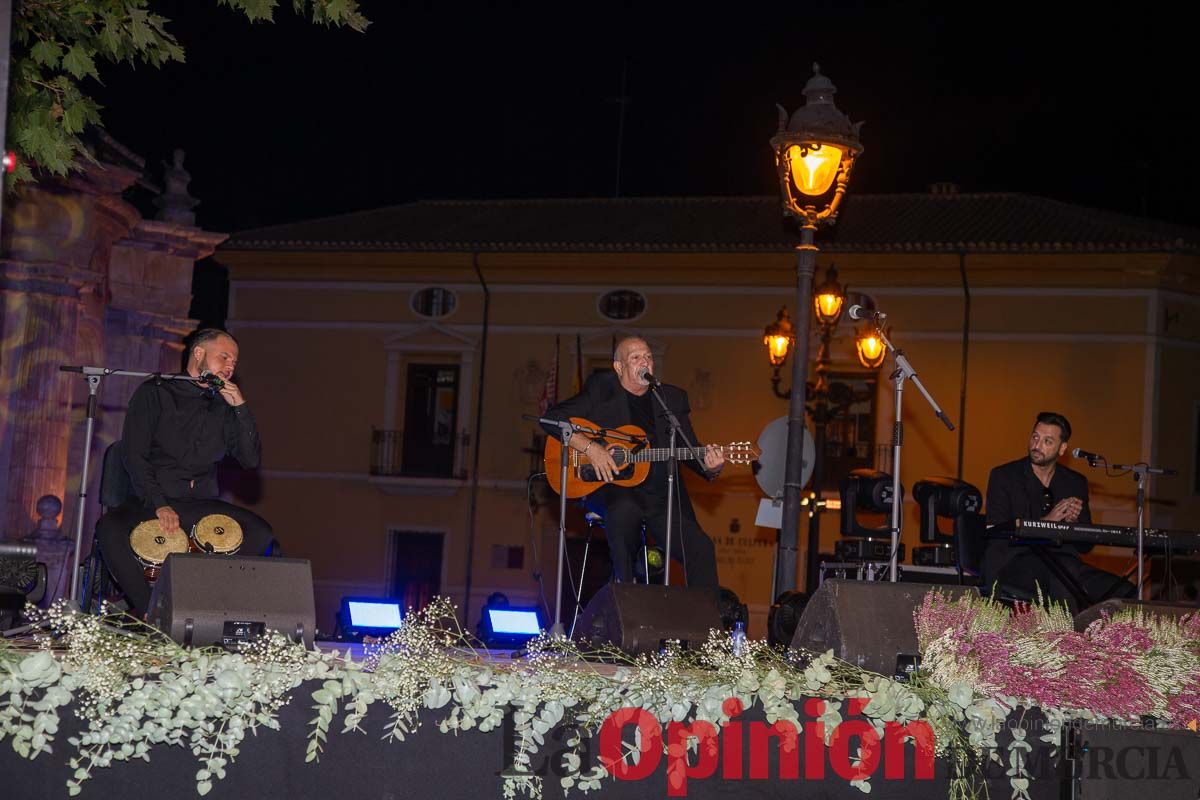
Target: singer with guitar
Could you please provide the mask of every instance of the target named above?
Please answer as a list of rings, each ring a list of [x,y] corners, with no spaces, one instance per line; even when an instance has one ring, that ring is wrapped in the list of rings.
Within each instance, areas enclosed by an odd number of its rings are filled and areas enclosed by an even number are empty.
[[[231,334],[215,329],[202,329],[189,336],[186,369],[192,380],[147,380],[134,392],[126,414],[122,437],[123,461],[135,497],[109,511],[98,521],[96,532],[106,564],[137,617],[144,617],[152,592],[130,543],[130,534],[142,521],[157,520],[163,533],[187,532],[204,516],[216,514],[228,515],[242,527],[241,555],[262,555],[276,549],[271,526],[258,515],[219,499],[215,465],[228,453],[247,469],[257,467],[262,449],[255,421],[238,386],[232,380],[240,349]]]
[[[571,437],[568,445],[589,461],[602,484],[584,498],[585,506],[603,517],[613,566],[614,580],[632,583],[634,559],[642,545],[641,526],[644,520],[649,535],[659,542],[665,542],[668,480],[668,462],[652,461],[646,478],[632,487],[614,484],[623,474],[611,451],[617,446],[578,434]],[[647,433],[646,448],[661,448],[669,445],[668,416],[650,392],[654,366],[652,351],[643,339],[629,336],[616,344],[612,371],[589,376],[580,393],[548,409],[544,417],[558,419],[584,418],[607,430],[634,425]],[[684,563],[688,586],[718,588],[715,547],[698,523],[682,480],[675,480],[677,491],[671,545],[672,554]],[[690,420],[687,393],[678,387],[660,383],[659,393],[679,421],[681,430],[690,442],[697,442]],[[709,444],[683,463],[710,481],[718,477],[726,462],[722,448]],[[549,435],[558,438],[559,428],[544,424]]]

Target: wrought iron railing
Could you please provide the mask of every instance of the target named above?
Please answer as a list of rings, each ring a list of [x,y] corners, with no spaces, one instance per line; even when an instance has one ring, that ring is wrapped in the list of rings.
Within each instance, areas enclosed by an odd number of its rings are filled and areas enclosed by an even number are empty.
[[[378,476],[398,476],[402,474],[403,430],[384,430],[372,428],[371,437],[371,449],[370,474]]]

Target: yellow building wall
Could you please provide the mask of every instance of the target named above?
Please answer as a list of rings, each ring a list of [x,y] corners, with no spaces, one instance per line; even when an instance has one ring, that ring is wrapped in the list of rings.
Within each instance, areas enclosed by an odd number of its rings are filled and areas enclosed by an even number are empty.
[[[404,366],[411,361],[457,363],[462,353],[432,349],[457,344],[471,350],[468,414],[457,428],[474,431],[484,297],[466,260],[458,254],[234,254],[228,256],[233,284],[230,326],[242,343],[243,380],[264,436],[263,497],[255,507],[279,529],[288,554],[312,559],[321,629],[330,631],[337,600],[343,594],[382,594],[390,588],[388,529],[444,531],[446,538],[442,590],[462,602],[471,492],[463,479],[429,484],[368,476],[371,428],[385,425],[389,348],[402,347],[394,390],[396,427],[403,427]],[[656,347],[661,377],[690,391],[696,430],[705,442],[755,441],[768,421],[786,414],[787,403],[773,395],[760,331],[782,305],[793,306],[794,276],[790,254],[493,254],[481,259],[490,292],[470,617],[473,626],[486,593],[502,589],[516,602],[536,602],[538,570],[553,610],[558,501],[530,516],[525,497],[533,423],[521,419],[537,407],[518,377],[531,359],[546,370],[559,333],[559,397],[571,393],[577,333],[588,363],[602,362],[615,332],[639,331]],[[972,293],[963,478],[984,492],[991,467],[1022,456],[1035,413],[1052,409],[1068,415],[1076,431],[1071,444],[1130,460],[1152,457],[1190,466],[1187,474],[1155,483],[1153,514],[1179,527],[1200,528],[1200,508],[1192,491],[1200,323],[1180,334],[1176,345],[1158,344],[1162,297],[1143,278],[1162,258],[1138,255],[1012,256],[968,257]],[[958,424],[964,307],[957,255],[838,254],[841,281],[874,297],[924,384]],[[718,481],[709,484],[684,471],[699,521],[717,545],[721,579],[753,608],[751,633],[764,635],[776,532],[753,525],[761,493],[748,467],[730,466]],[[945,430],[911,381],[904,391],[905,442],[900,474],[907,490],[922,477],[957,473],[959,433]],[[1066,461],[1088,475],[1096,521],[1128,525],[1132,519],[1132,484]],[[598,295],[611,288],[635,288],[648,298],[647,313],[630,323],[611,323],[597,312]],[[455,289],[458,308],[443,320],[422,320],[409,307],[411,292],[434,284]],[[888,361],[878,383],[876,443],[889,443],[893,410]],[[854,366],[851,322],[844,320],[833,344],[834,370]],[[492,544],[526,547],[523,570],[492,568]],[[833,511],[822,518],[822,551],[829,552],[838,537],[838,516]],[[1098,550],[1095,561],[1114,569],[1128,563],[1128,552]],[[908,502],[904,541],[917,546],[916,507]],[[474,469],[473,449],[463,466]]]

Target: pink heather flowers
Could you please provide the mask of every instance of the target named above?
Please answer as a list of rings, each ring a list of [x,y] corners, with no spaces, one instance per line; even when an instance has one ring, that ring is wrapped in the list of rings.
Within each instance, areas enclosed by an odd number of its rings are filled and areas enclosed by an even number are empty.
[[[1183,727],[1200,719],[1200,612],[1179,619],[1149,616],[1139,607],[1101,618],[1082,633],[1074,631],[1072,617],[1062,604],[1029,605],[1015,613],[992,599],[965,597],[953,601],[936,591],[928,593],[914,616],[923,665],[934,683],[948,691],[954,684],[965,683],[984,696],[1014,698],[1021,702],[1068,711],[1085,711],[1113,719],[1134,720],[1143,716],[1153,716],[1174,727]]]

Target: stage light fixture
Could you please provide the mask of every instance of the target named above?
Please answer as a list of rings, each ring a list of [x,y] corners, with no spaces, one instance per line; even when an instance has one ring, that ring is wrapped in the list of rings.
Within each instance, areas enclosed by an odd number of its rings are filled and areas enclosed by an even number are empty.
[[[505,607],[484,607],[482,625],[484,645],[492,649],[518,649],[525,645],[545,628],[539,609],[534,607],[503,606]]]
[[[841,533],[844,538],[835,543],[835,554],[842,561],[868,561],[890,560],[891,551],[890,530],[890,518],[885,518],[882,527],[868,527],[861,524],[858,518],[858,511],[887,515],[891,509],[893,490],[893,479],[891,475],[880,471],[868,469],[856,469],[850,471],[842,480],[839,488],[841,505],[840,509]],[[898,557],[903,557],[903,544],[898,550]]]
[[[365,636],[384,637],[402,626],[403,610],[400,602],[394,599],[373,597],[342,597],[339,618],[339,625],[342,634],[341,638],[360,640]]]
[[[978,518],[983,504],[983,499],[979,489],[969,483],[948,477],[935,476],[920,480],[913,485],[914,498],[920,510],[920,540],[930,546],[914,548],[913,563],[921,565],[952,566],[958,563],[955,548],[963,539],[964,532],[972,529],[973,518]],[[938,526],[938,517],[951,519],[951,533],[943,533]]]

